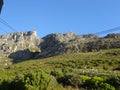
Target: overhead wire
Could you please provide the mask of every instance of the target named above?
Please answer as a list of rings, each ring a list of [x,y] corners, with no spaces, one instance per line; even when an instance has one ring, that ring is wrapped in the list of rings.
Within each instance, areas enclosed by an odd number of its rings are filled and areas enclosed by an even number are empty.
[[[14,32],[17,32],[17,30],[6,21],[4,19],[0,18],[0,23],[4,24],[6,26]]]
[[[112,32],[117,31],[119,31],[120,30],[120,26],[116,27],[111,29],[105,30],[98,32],[95,33],[95,35],[100,35]]]
[[[116,27],[111,29],[105,30],[99,32],[93,33],[96,35],[100,35],[105,34],[110,32],[119,31],[120,30],[120,26]],[[4,24],[6,26],[14,32],[17,32],[17,30],[6,21],[4,19],[0,18],[0,23]],[[4,29],[0,28],[1,29],[5,31],[6,32]]]

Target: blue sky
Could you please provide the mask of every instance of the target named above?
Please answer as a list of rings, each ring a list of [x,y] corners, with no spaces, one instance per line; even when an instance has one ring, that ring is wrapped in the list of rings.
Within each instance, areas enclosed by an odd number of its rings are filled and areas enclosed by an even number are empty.
[[[29,31],[35,29],[40,37],[42,37],[48,34],[53,33],[60,33],[73,32],[77,34],[83,34],[94,33],[105,30],[110,29],[115,27],[120,26],[120,0],[4,0],[4,5],[1,13],[0,18],[4,19],[10,25],[16,29],[14,30],[12,30],[7,27],[1,23],[0,24],[0,34],[4,34],[8,33],[15,32]],[[120,31],[117,31],[117,33],[120,33]]]

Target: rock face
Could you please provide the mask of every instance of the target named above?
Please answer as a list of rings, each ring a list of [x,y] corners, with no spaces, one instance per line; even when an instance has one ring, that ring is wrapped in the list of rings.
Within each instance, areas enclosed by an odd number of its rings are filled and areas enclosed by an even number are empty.
[[[36,31],[30,31],[28,32],[24,32],[12,33],[4,35],[0,35],[0,57],[8,57],[13,59],[15,63],[16,62],[20,62],[20,61],[29,59],[34,58],[40,58],[47,57],[51,56],[56,55],[67,53],[67,54],[71,53],[86,52],[94,51],[98,51],[102,49],[116,48],[120,48],[120,34],[109,34],[105,37],[99,37],[93,34],[83,35],[82,36],[78,35],[75,34],[71,32],[64,34],[57,33],[53,34],[50,34],[42,38],[40,38],[36,35]],[[0,61],[1,63],[1,59]]]
[[[30,57],[30,52],[34,52],[39,51],[38,45],[39,45],[41,40],[37,37],[36,32],[37,31],[31,31],[27,32],[24,32],[12,33],[4,35],[0,35],[0,57],[7,56],[7,57],[9,56],[11,58],[18,58],[19,56],[19,59],[29,59]],[[19,51],[24,51],[28,49],[29,49],[29,51],[27,51],[23,54],[25,55],[20,55],[24,53]],[[17,53],[13,55],[13,53],[15,53],[16,51]]]
[[[43,41],[40,45],[41,49],[41,53],[39,53],[39,57],[46,57],[55,55],[59,54],[63,54],[63,53],[67,52],[67,50],[71,45],[71,47],[74,46],[75,46],[75,41],[76,43],[78,39],[79,42],[83,42],[82,41],[84,42],[84,40],[81,36],[77,35],[73,34],[75,33],[69,32],[70,33],[62,34],[50,34],[43,38],[42,37]],[[73,45],[70,43],[73,42],[74,42]]]
[[[109,34],[104,38],[109,38],[120,39],[120,34],[116,34],[112,33],[114,34]]]
[[[63,34],[50,34],[43,38],[42,37],[42,42],[40,43],[41,51],[37,56],[38,57],[46,57],[60,54],[69,53],[87,52],[96,51],[100,51],[102,49],[116,48],[120,48],[120,34],[109,34],[105,37],[99,37],[96,35],[92,34],[82,35],[82,36],[74,34],[75,33],[70,32],[69,33]]]
[[[82,38],[92,38],[90,39],[95,38],[99,38],[97,35],[93,34],[87,34],[82,36],[84,37]]]

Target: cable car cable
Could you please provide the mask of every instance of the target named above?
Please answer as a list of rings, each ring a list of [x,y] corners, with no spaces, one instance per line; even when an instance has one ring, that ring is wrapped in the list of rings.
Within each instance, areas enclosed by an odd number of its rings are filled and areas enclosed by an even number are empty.
[[[1,18],[0,17],[0,22],[6,26],[10,29],[15,32],[17,32],[17,30],[7,22]]]

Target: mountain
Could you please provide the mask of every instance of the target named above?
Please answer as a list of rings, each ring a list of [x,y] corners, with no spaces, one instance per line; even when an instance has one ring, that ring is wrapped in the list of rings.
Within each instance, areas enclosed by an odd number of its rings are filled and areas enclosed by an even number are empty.
[[[0,86],[0,90],[99,90],[120,90],[120,38],[120,34],[109,34],[104,37],[100,37],[96,35],[92,34],[82,35],[76,35],[75,33],[71,32],[63,34],[57,33],[50,34],[42,38],[39,38],[36,33],[37,32],[33,30],[33,31],[24,32],[12,33],[4,35],[0,35]],[[116,49],[111,49],[111,48],[115,48]],[[108,50],[103,50],[106,49]]]
[[[8,57],[14,60],[13,61],[13,62],[17,62],[33,58],[42,58],[57,55],[67,53],[67,54],[74,53],[83,52],[100,51],[103,49],[116,48],[120,48],[120,34],[108,34],[108,35],[104,37],[100,37],[96,35],[92,34],[82,35],[76,35],[75,33],[71,32],[66,33],[64,34],[56,33],[50,34],[42,38],[39,38],[36,33],[36,31],[32,30],[34,31],[22,32],[12,33],[4,35],[0,35],[0,57]]]

